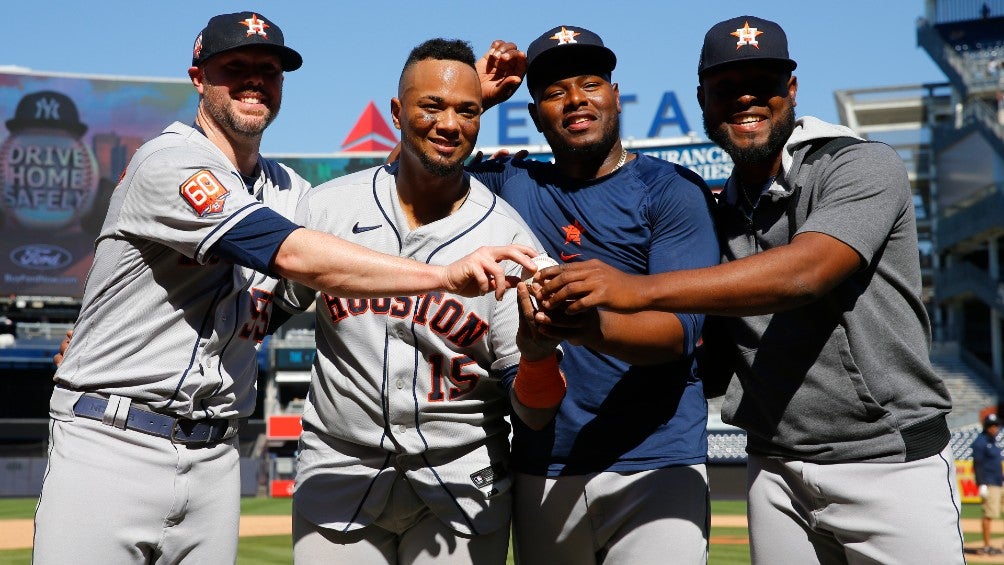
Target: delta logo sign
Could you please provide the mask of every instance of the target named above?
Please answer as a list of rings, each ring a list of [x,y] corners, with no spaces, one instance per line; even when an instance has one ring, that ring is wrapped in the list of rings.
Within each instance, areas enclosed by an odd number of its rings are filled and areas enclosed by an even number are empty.
[[[668,142],[664,144],[643,143],[635,147],[628,143],[628,147],[635,151],[685,166],[702,176],[711,188],[721,188],[732,171],[733,161],[721,148],[711,142],[695,143]],[[370,101],[341,145],[343,152],[390,152],[399,140],[374,103]],[[498,146],[531,145],[531,138],[519,134],[533,127],[525,101],[509,101],[497,106],[498,124]],[[692,131],[674,92],[668,91],[663,93],[647,132],[646,139],[656,139],[668,129],[679,136]],[[621,94],[622,107],[637,103],[639,97],[634,94]],[[550,160],[552,155],[531,153],[530,158]]]
[[[345,139],[342,143],[342,150],[346,152],[391,152],[398,142],[396,136],[377,108],[374,102],[370,101]]]

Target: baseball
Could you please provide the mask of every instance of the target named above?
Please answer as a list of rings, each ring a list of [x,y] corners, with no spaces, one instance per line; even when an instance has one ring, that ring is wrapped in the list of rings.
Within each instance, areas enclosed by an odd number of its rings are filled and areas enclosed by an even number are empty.
[[[542,269],[560,265],[552,258],[545,254],[541,254],[532,258],[532,260],[537,266],[537,270],[532,272],[525,268],[522,269],[521,279],[528,284],[530,283],[532,278],[536,272]]]

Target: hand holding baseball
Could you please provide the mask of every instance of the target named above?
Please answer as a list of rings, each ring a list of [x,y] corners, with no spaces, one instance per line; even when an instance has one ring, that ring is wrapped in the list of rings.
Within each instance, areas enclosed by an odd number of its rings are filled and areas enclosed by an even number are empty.
[[[462,296],[473,297],[482,295],[494,290],[496,299],[500,300],[507,289],[516,287],[518,280],[507,280],[501,261],[509,259],[518,263],[525,269],[535,265],[529,255],[536,251],[526,246],[514,244],[505,246],[481,247],[470,254],[444,267],[444,281],[440,286],[445,290]]]
[[[524,266],[521,276],[521,279],[529,284],[537,272],[550,267],[560,266],[553,258],[545,254],[539,254],[531,259],[536,267],[533,271]]]

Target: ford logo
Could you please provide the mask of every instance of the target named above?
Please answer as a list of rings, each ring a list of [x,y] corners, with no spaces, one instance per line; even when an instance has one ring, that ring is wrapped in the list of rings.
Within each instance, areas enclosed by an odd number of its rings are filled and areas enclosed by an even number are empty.
[[[72,254],[67,250],[57,246],[44,244],[33,244],[19,247],[12,250],[9,256],[13,263],[24,268],[39,270],[52,270],[68,266],[73,260]]]

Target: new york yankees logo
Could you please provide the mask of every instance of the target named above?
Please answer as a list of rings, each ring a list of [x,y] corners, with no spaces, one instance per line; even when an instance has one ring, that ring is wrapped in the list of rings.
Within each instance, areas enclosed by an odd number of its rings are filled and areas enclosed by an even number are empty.
[[[240,23],[248,27],[247,36],[257,34],[267,39],[267,35],[265,31],[270,26],[263,20],[259,19],[257,15],[253,13],[252,17],[241,21]]]
[[[748,22],[744,22],[744,27],[736,29],[737,30],[729,34],[738,38],[736,50],[745,45],[750,45],[759,49],[758,42],[756,38],[765,32],[760,31],[755,27],[751,28],[748,24]]]
[[[58,100],[44,97],[38,99],[36,102],[36,108],[35,117],[37,118],[49,120],[60,120],[59,112],[60,104]]]

